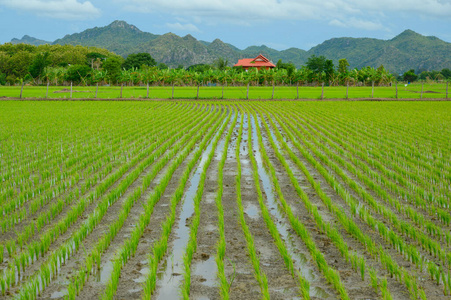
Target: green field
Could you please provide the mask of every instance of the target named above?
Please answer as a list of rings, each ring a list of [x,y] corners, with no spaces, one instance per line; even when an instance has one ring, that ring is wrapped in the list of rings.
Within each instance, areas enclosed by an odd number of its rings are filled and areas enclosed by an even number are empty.
[[[359,299],[449,299],[451,290],[451,102],[416,101],[364,102],[328,101],[15,101],[0,100],[0,298],[15,299]]]
[[[423,86],[419,83],[407,85],[403,84],[398,84],[398,99],[437,99],[446,98],[446,84],[427,83]],[[123,88],[122,97],[127,99],[140,98],[146,98],[147,94],[147,90],[146,86],[127,86]],[[82,86],[73,86],[72,99],[90,99],[95,98],[96,87]],[[175,86],[174,91],[174,99],[195,99],[197,94],[197,87],[185,86]],[[104,99],[115,99],[120,98],[121,86],[101,86],[98,91],[97,98]],[[154,99],[168,99],[172,98],[172,87],[155,86],[151,86],[149,90],[149,98]],[[66,99],[71,98],[70,86],[49,86],[48,98],[55,99]],[[202,86],[199,91],[199,98],[204,99],[222,99],[222,87],[218,86],[214,87]],[[47,93],[47,86],[25,86],[23,92],[23,98],[45,98]],[[251,86],[249,92],[249,99],[271,99],[272,93],[272,87],[261,87]],[[295,99],[297,95],[296,87],[280,86],[276,86],[274,94],[274,99]],[[348,95],[349,99],[358,98],[371,98],[372,94],[372,86],[358,87],[349,86]],[[340,86],[324,87],[324,99],[342,99],[346,97],[346,87]],[[246,99],[246,92],[247,90],[245,86],[237,87],[224,87],[224,99]],[[299,89],[299,98],[304,99],[321,99],[321,87],[313,87],[301,86]],[[396,98],[396,89],[394,85],[391,87],[380,87],[376,86],[374,89],[374,98]],[[20,94],[20,86],[2,86],[0,89],[0,97],[9,97],[18,98]],[[420,95],[423,88],[423,96]]]

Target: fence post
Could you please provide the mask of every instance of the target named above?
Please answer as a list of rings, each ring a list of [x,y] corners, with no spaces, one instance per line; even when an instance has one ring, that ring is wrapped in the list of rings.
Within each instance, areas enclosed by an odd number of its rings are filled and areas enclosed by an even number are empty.
[[[396,91],[396,95],[395,96],[397,100],[398,98],[398,85],[396,81],[395,85]]]
[[[321,99],[324,99],[324,82],[322,82],[322,86]]]
[[[422,83],[421,94],[421,99],[423,99],[423,94],[424,86],[424,82]]]
[[[372,82],[372,91],[371,98],[374,98],[374,79]]]
[[[296,91],[296,99],[299,99],[299,82],[297,82]]]
[[[446,89],[446,99],[448,99],[448,88],[449,82],[447,82]]]
[[[346,99],[349,99],[348,95],[349,85],[349,81],[347,82],[346,95]]]

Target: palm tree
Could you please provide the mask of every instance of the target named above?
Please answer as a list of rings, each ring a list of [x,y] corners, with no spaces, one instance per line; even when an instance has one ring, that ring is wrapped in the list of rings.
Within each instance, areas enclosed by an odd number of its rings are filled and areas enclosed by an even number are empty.
[[[250,83],[258,78],[258,69],[254,68],[250,68],[247,72],[243,72],[241,77],[242,81],[243,82],[247,85],[246,98],[248,101],[249,97],[249,89]]]
[[[224,99],[224,88],[227,84],[230,79],[229,73],[227,69],[226,70],[217,72],[217,81],[221,83],[222,87],[222,91],[221,98]]]
[[[201,72],[196,72],[193,74],[193,78],[194,82],[197,86],[197,90],[196,99],[199,99],[199,92],[200,86],[203,82],[205,78],[204,74]]]
[[[120,98],[124,97],[123,96],[123,85],[131,80],[131,73],[128,69],[127,71],[125,68],[121,71],[119,78],[119,80],[121,83]]]
[[[349,83],[352,79],[352,76],[350,72],[346,70],[345,72],[340,73],[340,80],[344,83],[346,83],[346,99],[350,98],[349,97],[348,90],[349,92]]]
[[[324,72],[321,72],[317,74],[317,78],[318,82],[320,82],[322,87],[321,94],[320,98],[323,99],[324,99],[324,89],[325,81],[327,77],[327,76],[326,72],[322,71]]]
[[[149,84],[156,82],[158,78],[157,74],[157,70],[154,68],[147,68],[143,70],[142,79],[146,81],[146,82],[147,89],[146,98],[149,98]]]
[[[23,94],[24,85],[30,81],[34,79],[33,78],[30,74],[26,74],[23,78],[20,78],[21,87],[20,94],[19,98],[21,99]]]
[[[167,82],[171,84],[172,88],[172,92],[171,99],[174,99],[175,88],[175,84],[180,81],[180,77],[177,69],[168,69],[168,74],[167,72],[166,78]]]
[[[371,67],[367,67],[367,70],[368,80],[370,80],[372,84],[372,89],[371,98],[374,98],[374,88],[375,82],[380,80],[380,76],[379,72],[375,69]]]
[[[222,71],[226,70],[226,69],[228,65],[228,60],[221,57],[219,57],[216,61],[215,59],[214,65],[218,70]]]
[[[106,71],[93,70],[93,74],[92,79],[93,77],[93,82],[97,83],[96,84],[96,88],[95,97],[96,99],[98,94],[99,82],[100,82],[104,81],[107,77],[107,71],[105,70]]]
[[[46,95],[45,97],[47,100],[48,96],[50,81],[54,79],[53,78],[55,75],[54,70],[51,68],[46,67],[43,72],[42,76],[46,79],[47,83]]]
[[[310,75],[312,72],[309,68],[303,67],[302,68],[298,70],[293,73],[293,79],[296,83],[296,99],[299,99],[299,85],[300,83],[303,84],[307,81],[310,76]]]

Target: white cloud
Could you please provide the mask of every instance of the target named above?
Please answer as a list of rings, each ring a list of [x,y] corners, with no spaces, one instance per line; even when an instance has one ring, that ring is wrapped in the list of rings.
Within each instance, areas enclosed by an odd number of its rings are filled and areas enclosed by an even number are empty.
[[[364,1],[358,0],[326,0],[322,1],[312,0],[195,0],[188,1],[184,0],[115,0],[126,4],[127,8],[136,11],[156,13],[165,13],[180,17],[180,16],[201,19],[210,23],[212,19],[218,22],[247,22],[267,20],[322,20],[333,23],[341,22],[343,26],[350,26],[358,25],[359,21],[371,16],[383,19],[386,13],[400,14],[404,13],[427,17],[451,17],[451,0],[368,0]],[[361,21],[360,25],[373,31],[382,22],[373,22]],[[356,19],[344,22],[348,17]]]
[[[195,32],[199,32],[199,29],[194,25],[189,23],[187,24],[183,24],[176,22],[178,23],[168,23],[164,24],[170,29],[176,31],[182,31]]]
[[[349,28],[354,28],[372,31],[379,30],[388,30],[380,23],[367,20],[363,20],[355,18],[348,18],[350,19],[342,20],[334,19],[329,22],[329,25],[340,27]]]
[[[389,0],[366,1],[354,0],[348,0],[351,5],[359,7],[359,9],[363,11],[380,12],[410,13],[420,16],[431,17],[451,17],[451,1],[447,0],[399,0],[395,1]]]
[[[76,0],[0,0],[0,5],[3,6],[25,12],[30,12],[37,15],[45,17],[61,19],[78,20],[90,19],[100,15],[100,10],[95,7],[90,1],[80,2]]]

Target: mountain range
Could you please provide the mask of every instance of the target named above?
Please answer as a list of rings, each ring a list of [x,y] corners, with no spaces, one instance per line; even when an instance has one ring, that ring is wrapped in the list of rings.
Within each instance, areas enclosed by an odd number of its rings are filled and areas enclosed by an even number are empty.
[[[254,57],[261,53],[275,63],[280,59],[284,62],[291,62],[298,67],[304,64],[311,55],[323,56],[333,60],[336,66],[340,58],[347,58],[351,68],[361,68],[367,66],[378,68],[381,64],[393,73],[402,73],[410,69],[414,69],[418,72],[451,68],[451,44],[432,36],[424,36],[411,30],[406,30],[392,39],[388,40],[369,38],[355,38],[343,37],[330,39],[306,51],[298,48],[291,48],[280,51],[264,46],[251,46],[243,50],[217,39],[211,42],[198,40],[189,34],[183,37],[170,33],[158,35],[142,31],[135,26],[122,21],[115,21],[107,26],[91,28],[79,33],[67,35],[52,42],[42,40],[25,35],[22,39],[12,39],[11,44],[24,43],[36,45],[45,44],[67,44],[102,47],[124,57],[132,53],[145,52],[150,53],[155,60],[166,64],[171,67],[186,66],[205,63],[209,64],[220,57],[227,59],[231,66],[241,58]]]

